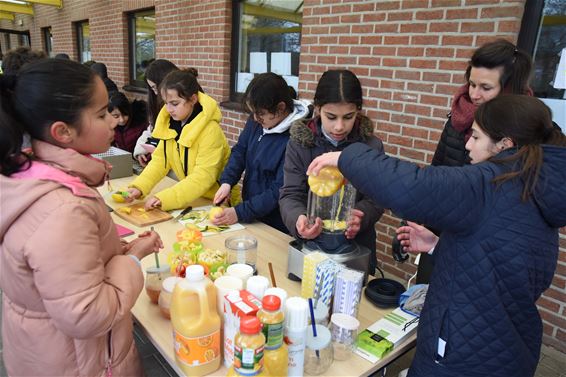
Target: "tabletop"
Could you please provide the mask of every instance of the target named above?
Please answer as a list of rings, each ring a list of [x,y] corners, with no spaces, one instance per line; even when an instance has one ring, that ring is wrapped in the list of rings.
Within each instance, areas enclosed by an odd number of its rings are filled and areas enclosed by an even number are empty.
[[[206,248],[224,250],[224,242],[226,238],[236,235],[251,235],[258,240],[257,270],[260,275],[269,277],[268,262],[272,263],[277,286],[285,289],[288,293],[288,297],[300,296],[300,283],[292,281],[287,278],[287,254],[289,243],[293,238],[260,222],[249,224],[244,224],[245,229],[206,237],[202,240]],[[142,292],[132,310],[134,316],[153,344],[178,374],[184,375],[176,365],[173,344],[171,322],[162,316],[157,305],[151,303],[146,293]],[[414,346],[416,339],[416,333],[390,352],[383,358],[374,364],[356,355],[345,361],[334,361],[330,368],[325,374],[330,376],[367,376],[383,368]],[[171,251],[175,238],[176,231],[183,228],[182,224],[172,219],[152,226],[159,233],[163,241],[165,248],[159,255],[160,262],[167,263],[167,253]],[[362,295],[358,316],[361,331],[393,310],[391,309],[380,309],[373,305]],[[115,209],[128,204],[119,204],[112,201],[107,187],[100,187],[100,192],[109,206]],[[139,228],[112,214],[114,222],[134,230],[137,235],[150,227]],[[133,177],[127,177],[110,181],[114,190],[126,188]],[[166,177],[153,189],[154,193],[175,183],[172,179]],[[145,257],[141,262],[144,269],[155,264],[154,257]],[[192,203],[193,207],[209,205],[210,201],[201,198]],[[225,376],[228,370],[223,366],[211,376]],[[136,236],[132,235],[126,238],[127,240]]]

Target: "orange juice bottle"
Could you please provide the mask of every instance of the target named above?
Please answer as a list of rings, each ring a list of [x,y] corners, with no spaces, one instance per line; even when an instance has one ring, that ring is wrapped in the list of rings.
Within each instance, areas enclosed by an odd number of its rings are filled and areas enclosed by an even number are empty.
[[[269,375],[264,370],[263,363],[265,338],[261,330],[261,323],[257,317],[249,316],[243,316],[240,321],[240,332],[235,336],[234,357],[234,362],[232,367],[228,370],[227,377],[250,376],[265,376]]]
[[[177,364],[184,374],[192,376],[203,376],[215,371],[220,367],[221,359],[220,345],[221,339],[220,331],[221,322],[216,309],[216,291],[212,282],[204,276],[204,268],[199,265],[191,265],[186,270],[186,277],[178,282],[174,288],[170,310],[171,322],[173,327],[174,347]]]
[[[264,366],[266,375],[271,376],[281,376],[286,377],[288,373],[288,349],[286,344],[283,340],[284,314],[281,310],[281,301],[279,297],[274,295],[266,295],[262,301],[262,309],[257,313],[257,317],[261,322],[263,326],[262,331],[266,339],[264,355]]]

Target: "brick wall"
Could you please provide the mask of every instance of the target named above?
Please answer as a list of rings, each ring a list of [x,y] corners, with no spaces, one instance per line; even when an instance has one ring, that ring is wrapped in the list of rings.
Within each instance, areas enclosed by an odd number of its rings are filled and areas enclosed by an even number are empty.
[[[328,68],[349,68],[358,75],[364,87],[364,112],[377,123],[376,133],[384,141],[387,153],[422,164],[429,163],[448,113],[452,94],[464,81],[463,75],[467,60],[476,47],[497,37],[503,37],[515,42],[519,31],[525,0],[416,0],[390,1],[306,0],[304,4],[303,31],[301,45],[299,97],[312,99],[318,78]],[[158,58],[167,58],[182,67],[192,66],[199,70],[199,80],[205,91],[221,102],[228,100],[230,83],[231,1],[225,0],[193,1],[181,0],[168,1],[164,0],[111,1],[65,0],[63,10],[35,4],[36,18],[23,17],[24,27],[18,27],[7,21],[0,21],[0,28],[30,30],[33,48],[43,48],[40,27],[52,26],[55,52],[67,52],[76,59],[73,22],[89,19],[93,59],[107,63],[110,77],[120,86],[126,84],[128,75],[127,28],[125,12],[155,6],[157,27],[156,45]],[[551,287],[538,302],[544,324],[544,342],[566,351],[566,229],[561,232],[559,264]],[[391,257],[390,243],[399,219],[387,212],[377,225],[379,265],[385,270],[406,281],[416,270],[412,262],[397,264]],[[245,114],[224,107],[222,126],[229,140],[234,143],[245,121]]]

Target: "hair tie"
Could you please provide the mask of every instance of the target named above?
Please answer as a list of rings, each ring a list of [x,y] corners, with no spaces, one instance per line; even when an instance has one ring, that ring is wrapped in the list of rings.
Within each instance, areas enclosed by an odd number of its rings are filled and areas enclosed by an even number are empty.
[[[13,74],[1,74],[0,77],[0,88],[2,89],[11,90],[11,91],[15,89],[16,84],[17,80],[17,76]]]

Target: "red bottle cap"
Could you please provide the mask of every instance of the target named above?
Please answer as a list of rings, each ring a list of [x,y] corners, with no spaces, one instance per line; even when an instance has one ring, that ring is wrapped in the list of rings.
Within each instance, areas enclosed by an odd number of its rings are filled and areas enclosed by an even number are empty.
[[[263,309],[270,311],[275,311],[280,309],[281,305],[281,301],[279,297],[275,295],[267,295],[266,297],[265,295],[262,301],[262,305]]]
[[[261,330],[261,323],[257,317],[253,316],[244,316],[240,321],[240,332],[244,334],[249,334],[251,335],[259,333]]]

